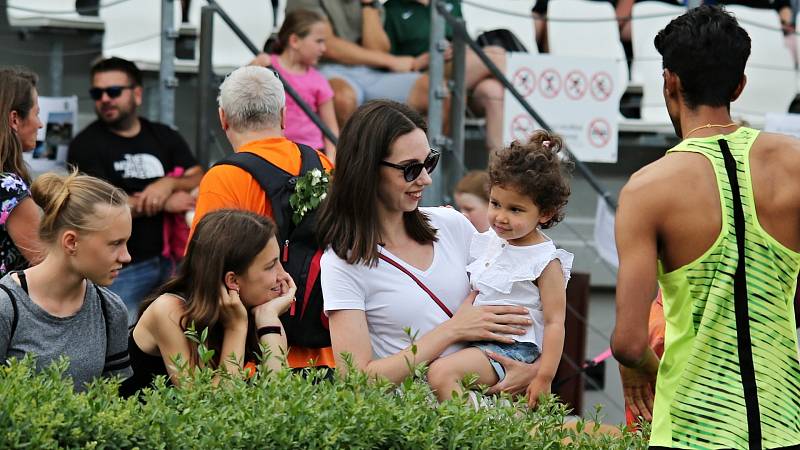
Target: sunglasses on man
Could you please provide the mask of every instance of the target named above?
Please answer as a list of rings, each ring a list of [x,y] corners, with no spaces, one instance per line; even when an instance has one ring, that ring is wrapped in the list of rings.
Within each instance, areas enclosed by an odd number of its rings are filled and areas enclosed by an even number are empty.
[[[430,153],[422,163],[417,161],[402,165],[396,164],[386,161],[381,161],[380,164],[386,166],[401,170],[403,171],[403,175],[406,182],[411,182],[417,179],[421,175],[423,167],[429,175],[434,171],[439,161],[440,155],[439,151],[431,149]]]
[[[132,84],[127,86],[111,86],[104,88],[93,87],[89,91],[91,98],[96,101],[101,99],[104,93],[110,98],[113,99],[119,97],[125,89],[133,89],[134,87]]]

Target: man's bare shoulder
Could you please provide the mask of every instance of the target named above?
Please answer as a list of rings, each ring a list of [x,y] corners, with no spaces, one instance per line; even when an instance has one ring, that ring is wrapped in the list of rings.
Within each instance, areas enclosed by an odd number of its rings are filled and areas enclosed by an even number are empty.
[[[684,172],[690,164],[682,158],[669,154],[643,167],[632,174],[629,180],[623,188],[623,193],[629,194],[634,194],[644,191],[652,194],[664,190],[668,190],[669,186],[675,184],[677,179],[684,178],[685,176]]]
[[[752,156],[765,160],[770,166],[774,166],[776,169],[781,168],[788,170],[796,171],[800,166],[800,139],[790,136],[782,134],[767,132],[761,132],[754,143],[751,151]]]

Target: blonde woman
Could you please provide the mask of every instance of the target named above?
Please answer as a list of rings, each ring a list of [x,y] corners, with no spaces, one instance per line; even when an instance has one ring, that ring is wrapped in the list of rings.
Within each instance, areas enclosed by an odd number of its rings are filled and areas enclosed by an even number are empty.
[[[131,233],[131,217],[125,192],[99,179],[74,173],[68,175],[44,174],[31,187],[31,198],[44,210],[37,236],[46,248],[46,257],[41,263],[28,269],[11,272],[0,279],[0,361],[32,354],[37,356],[36,368],[41,369],[62,356],[68,357],[70,361],[66,374],[72,378],[76,390],[83,390],[86,383],[99,376],[129,376],[131,372],[127,351],[127,311],[120,298],[104,287],[111,284],[124,264],[131,260],[125,245]]]

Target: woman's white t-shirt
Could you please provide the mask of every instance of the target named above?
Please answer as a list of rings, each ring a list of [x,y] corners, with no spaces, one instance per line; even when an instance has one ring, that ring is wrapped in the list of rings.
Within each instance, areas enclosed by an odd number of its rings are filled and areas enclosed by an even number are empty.
[[[321,280],[326,314],[338,310],[360,310],[365,311],[373,354],[377,359],[393,355],[408,347],[412,341],[403,329],[410,328],[412,336],[416,333],[419,338],[447,320],[449,316],[410,277],[397,268],[383,261],[373,268],[363,264],[350,265],[328,248],[321,259]],[[470,292],[469,280],[466,271],[469,255],[469,245],[475,229],[463,215],[449,207],[419,208],[430,220],[431,225],[437,230],[432,265],[423,272],[380,247],[381,252],[411,272],[424,284],[454,313]],[[460,350],[464,345],[452,345],[441,356]]]

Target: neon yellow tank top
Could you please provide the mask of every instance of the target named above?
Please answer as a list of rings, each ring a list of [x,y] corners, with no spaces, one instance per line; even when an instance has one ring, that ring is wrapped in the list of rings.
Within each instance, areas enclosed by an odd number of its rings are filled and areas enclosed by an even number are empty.
[[[662,291],[666,324],[664,353],[659,368],[650,445],[678,448],[704,449],[715,448],[747,449],[749,431],[738,348],[733,279],[739,257],[734,224],[734,202],[719,142],[723,135],[705,138],[686,139],[668,152],[692,152],[704,155],[711,163],[715,171],[723,215],[721,231],[713,245],[698,259],[670,273],[664,273],[660,263],[658,280]],[[760,419],[762,448],[775,448],[800,444],[800,375],[793,301],[800,264],[800,254],[783,246],[762,228],[755,213],[748,153],[759,131],[743,127],[724,137],[736,162],[737,176],[744,215],[747,295],[752,354],[757,396],[757,415]]]

